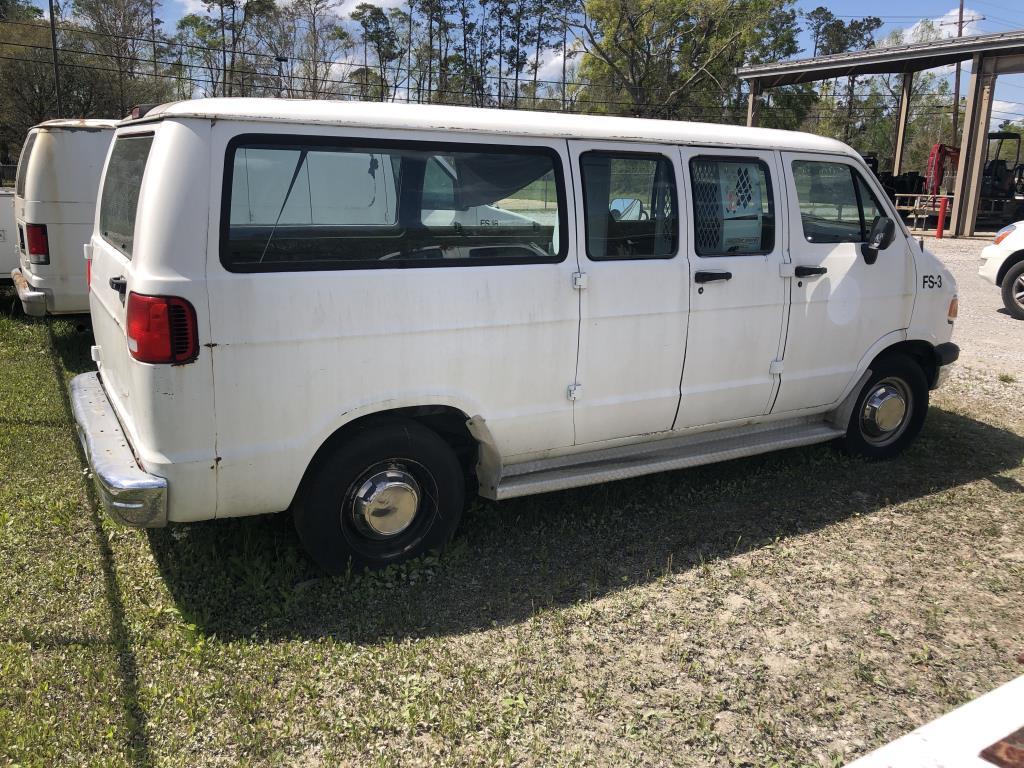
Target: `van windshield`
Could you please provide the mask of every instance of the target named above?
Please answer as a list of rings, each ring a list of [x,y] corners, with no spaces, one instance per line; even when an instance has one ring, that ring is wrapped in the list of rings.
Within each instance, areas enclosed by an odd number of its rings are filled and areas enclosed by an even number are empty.
[[[16,196],[24,198],[25,194],[26,177],[29,158],[37,136],[37,132],[32,132],[29,135],[22,149],[17,170],[17,174],[15,192]]]
[[[140,191],[144,172],[153,139],[151,135],[119,137],[114,143],[103,183],[99,221],[101,237],[131,259],[133,254],[134,234]]]

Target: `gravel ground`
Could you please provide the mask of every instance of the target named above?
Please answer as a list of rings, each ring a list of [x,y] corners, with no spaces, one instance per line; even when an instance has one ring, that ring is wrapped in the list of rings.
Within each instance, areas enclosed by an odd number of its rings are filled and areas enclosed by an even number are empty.
[[[952,272],[958,284],[959,306],[959,318],[954,331],[954,341],[961,346],[960,366],[976,369],[985,369],[1024,380],[1024,322],[1014,319],[1004,310],[999,289],[978,275],[981,250],[991,242],[991,237],[978,238],[944,239],[925,238],[925,247],[937,255]]]

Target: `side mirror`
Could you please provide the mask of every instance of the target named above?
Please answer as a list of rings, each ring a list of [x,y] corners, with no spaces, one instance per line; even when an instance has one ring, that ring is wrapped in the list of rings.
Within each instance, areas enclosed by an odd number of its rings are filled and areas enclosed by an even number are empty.
[[[862,254],[867,264],[873,264],[877,260],[878,252],[887,248],[894,241],[896,229],[895,224],[889,217],[878,217],[873,223],[867,242],[861,245]]]

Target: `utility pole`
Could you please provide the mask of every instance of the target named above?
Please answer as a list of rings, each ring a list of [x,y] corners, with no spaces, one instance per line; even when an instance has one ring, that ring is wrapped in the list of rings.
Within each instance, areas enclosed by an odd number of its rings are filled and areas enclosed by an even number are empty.
[[[56,101],[56,111],[58,119],[63,117],[62,100],[62,94],[60,81],[58,55],[56,33],[56,26],[54,6],[53,0],[49,0],[49,15],[54,78]]]
[[[952,146],[958,146],[959,98],[960,91],[961,63],[958,61],[955,66],[953,107],[952,118]],[[958,18],[956,22],[941,22],[939,26],[947,26],[956,25],[957,29],[957,38],[962,37],[964,21],[963,15],[964,7],[964,0],[959,0]],[[985,16],[975,16],[967,22],[974,22],[984,20]]]
[[[961,70],[961,63],[958,61],[955,66],[954,85],[954,95],[952,121],[952,146],[958,146],[959,98]],[[959,4],[957,28],[957,38],[962,37],[964,0],[959,0]]]
[[[286,56],[279,55],[275,57],[278,64],[278,85],[279,89],[278,98],[285,98],[284,79],[283,65],[289,60]]]
[[[156,0],[150,0],[149,6],[151,30],[152,64],[154,77],[156,77],[158,73],[157,64],[157,44],[155,26],[155,4]]]

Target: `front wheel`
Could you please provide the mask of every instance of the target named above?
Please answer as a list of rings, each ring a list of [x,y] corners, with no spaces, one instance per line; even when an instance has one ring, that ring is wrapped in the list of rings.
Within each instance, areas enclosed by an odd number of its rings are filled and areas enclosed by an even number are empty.
[[[444,548],[458,524],[462,512],[465,482],[460,464],[450,446],[438,434],[414,421],[396,420],[363,426],[329,449],[311,471],[295,504],[294,519],[299,538],[312,558],[328,573],[342,574],[350,564],[354,570],[380,568]]]
[[[845,437],[841,441],[842,448],[849,454],[873,460],[887,459],[900,454],[916,437],[922,429],[928,406],[929,391],[925,375],[918,363],[904,355],[879,358],[872,366],[872,375],[861,390],[850,418]]]
[[[1001,288],[1004,306],[1011,315],[1017,319],[1024,320],[1024,260],[1011,268],[1004,277]]]

